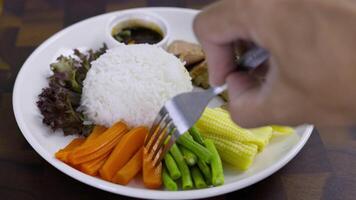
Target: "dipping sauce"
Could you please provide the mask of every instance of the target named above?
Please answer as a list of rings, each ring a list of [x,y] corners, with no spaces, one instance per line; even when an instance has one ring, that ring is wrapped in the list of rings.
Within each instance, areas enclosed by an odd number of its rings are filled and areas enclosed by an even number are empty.
[[[161,29],[155,24],[151,22],[147,22],[142,20],[131,20],[120,23],[113,28],[112,33],[113,38],[120,42],[127,44],[143,44],[141,43],[155,44],[159,42],[163,39],[163,33]]]

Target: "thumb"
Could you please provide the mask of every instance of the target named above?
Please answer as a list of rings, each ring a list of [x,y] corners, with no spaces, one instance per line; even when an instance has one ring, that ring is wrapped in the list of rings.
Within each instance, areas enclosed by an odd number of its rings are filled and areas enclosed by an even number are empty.
[[[271,79],[271,72],[266,75],[266,79],[262,83],[258,78],[247,73],[238,72],[234,72],[227,77],[229,100],[229,111],[234,122],[243,127],[248,128],[263,126],[267,124],[275,124],[293,126],[308,122],[312,122],[309,116],[316,116],[312,112],[305,116],[306,110],[312,110],[315,106],[306,100],[305,96],[296,91],[289,88],[285,82],[280,82],[279,78]]]
[[[239,125],[243,127],[248,128],[260,126],[271,123],[273,119],[270,112],[274,109],[270,105],[266,105],[264,101],[263,94],[263,88],[259,82],[253,77],[246,73],[236,72],[231,74],[227,78],[228,89],[229,97],[229,109],[232,119]]]

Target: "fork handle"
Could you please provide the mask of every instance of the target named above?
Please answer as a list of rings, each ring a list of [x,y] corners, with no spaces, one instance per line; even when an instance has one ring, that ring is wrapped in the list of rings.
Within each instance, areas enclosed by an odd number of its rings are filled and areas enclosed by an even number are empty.
[[[238,60],[237,64],[238,70],[246,71],[251,70],[256,68],[268,59],[270,55],[268,51],[266,49],[256,46],[249,50]]]
[[[224,85],[215,87],[212,88],[214,95],[217,95],[221,93],[227,89],[227,84],[225,83]]]

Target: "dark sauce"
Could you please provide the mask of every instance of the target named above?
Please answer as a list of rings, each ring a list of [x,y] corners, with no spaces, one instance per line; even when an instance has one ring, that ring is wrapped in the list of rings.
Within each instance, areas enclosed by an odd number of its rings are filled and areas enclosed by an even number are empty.
[[[127,44],[143,44],[141,43],[155,44],[159,42],[163,39],[163,35],[159,32],[153,29],[141,26],[135,26],[131,27],[123,28],[122,30],[115,34],[113,34],[113,37],[118,41]]]

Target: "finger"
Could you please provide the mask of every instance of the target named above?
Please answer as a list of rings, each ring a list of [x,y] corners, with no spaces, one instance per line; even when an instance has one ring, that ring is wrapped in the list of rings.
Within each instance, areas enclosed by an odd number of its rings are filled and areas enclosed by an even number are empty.
[[[222,85],[225,81],[226,75],[235,70],[235,58],[233,46],[231,41],[235,41],[236,35],[242,38],[243,32],[237,33],[237,30],[245,30],[243,29],[236,29],[234,21],[230,19],[229,21],[230,15],[236,12],[232,9],[229,11],[226,10],[225,2],[221,1],[208,7],[195,18],[193,27],[196,34],[205,52],[209,68],[209,72],[210,83],[215,86],[218,85]]]
[[[195,17],[193,24],[193,29],[199,40],[206,41],[216,44],[224,44],[229,43],[235,40],[237,35],[241,39],[249,39],[249,30],[246,28],[250,26],[248,22],[252,22],[246,18],[250,15],[247,11],[251,5],[250,1],[243,0],[227,1],[226,0],[214,3],[207,7]]]
[[[231,74],[227,78],[228,89],[229,99],[229,109],[232,118],[235,122],[241,126],[246,127],[253,127],[257,121],[255,117],[260,115],[260,111],[257,104],[258,100],[257,99],[259,95],[260,86],[253,80],[251,76],[246,73],[240,73],[236,72]]]
[[[243,127],[248,128],[256,127],[271,123],[276,121],[274,113],[274,109],[273,105],[268,105],[266,100],[264,91],[266,86],[262,82],[262,85],[255,77],[248,74],[241,75],[241,73],[233,73],[228,76],[227,80],[229,97],[229,110],[231,114],[232,119],[238,124]]]
[[[267,61],[263,63],[258,67],[254,69],[249,71],[248,73],[255,78],[262,84],[266,79],[266,77],[269,71],[269,62]]]
[[[252,24],[258,13],[255,12],[260,8],[252,1],[240,0],[230,1],[224,0],[226,1],[220,1],[208,7],[196,16],[193,26],[194,31],[206,54],[210,75],[209,73],[210,83],[215,86],[223,84],[228,74],[236,70],[235,55],[234,45],[239,41],[244,40],[256,42],[260,46],[265,47],[261,41],[257,38],[256,30],[262,30]],[[255,31],[252,34],[251,30]]]
[[[232,46],[228,45],[217,45],[208,43],[204,43],[203,46],[206,56],[207,64],[208,62],[209,78],[210,83],[212,86],[216,86],[223,85],[225,82],[225,77],[230,73],[236,70],[235,64],[234,53]]]
[[[293,106],[293,103],[296,99],[296,95],[281,84],[274,86],[275,84],[270,82],[270,74],[266,77],[266,81],[261,83],[256,77],[249,74],[243,74],[235,72],[229,75],[227,79],[229,98],[229,110],[234,121],[241,126],[247,128],[257,127],[270,124],[288,125],[293,126],[306,122],[305,113]]]
[[[255,79],[247,73],[245,72],[233,72],[228,76],[227,81],[229,97],[230,100],[234,100],[237,99],[246,92],[248,92],[251,88],[255,87],[257,83]]]

